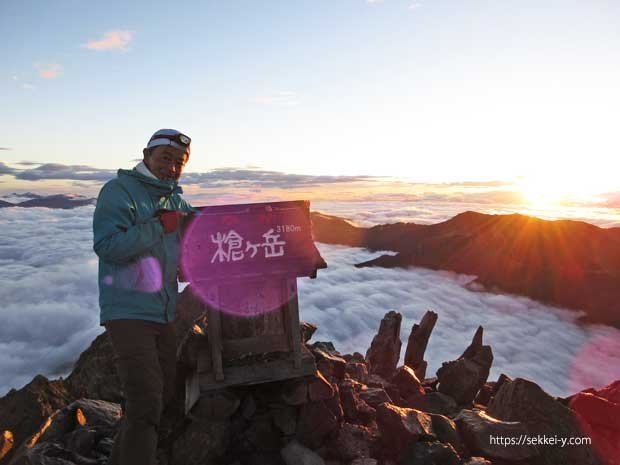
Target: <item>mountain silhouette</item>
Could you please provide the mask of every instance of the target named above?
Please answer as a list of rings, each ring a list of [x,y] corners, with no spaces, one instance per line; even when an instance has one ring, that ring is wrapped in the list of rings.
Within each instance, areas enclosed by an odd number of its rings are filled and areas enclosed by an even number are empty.
[[[478,278],[468,286],[473,290],[485,289],[527,296],[542,302],[585,311],[585,321],[620,326],[620,228],[605,229],[581,221],[565,220],[550,221],[520,214],[492,215],[467,211],[441,223],[426,225],[411,223],[384,224],[366,228],[355,226],[340,218],[320,213],[312,214],[314,237],[316,241],[369,248],[373,250],[394,250],[397,255],[385,255],[356,265],[357,267],[376,266],[391,268],[415,266],[474,275]]]

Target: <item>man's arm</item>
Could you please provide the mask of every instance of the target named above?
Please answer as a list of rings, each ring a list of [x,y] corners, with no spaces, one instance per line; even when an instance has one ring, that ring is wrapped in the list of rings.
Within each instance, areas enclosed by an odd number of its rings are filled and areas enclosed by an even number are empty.
[[[155,217],[134,225],[135,214],[129,194],[121,186],[111,181],[103,187],[99,195],[93,219],[94,245],[94,251],[102,259],[108,262],[120,264],[127,262],[140,255],[162,240],[164,231],[159,219]]]

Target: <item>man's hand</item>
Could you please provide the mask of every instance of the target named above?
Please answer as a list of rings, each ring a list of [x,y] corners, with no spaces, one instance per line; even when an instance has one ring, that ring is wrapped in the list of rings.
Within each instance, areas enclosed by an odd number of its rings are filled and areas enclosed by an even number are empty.
[[[174,232],[178,229],[180,222],[180,218],[186,214],[178,211],[163,210],[159,210],[154,214],[158,218],[162,225],[165,233],[170,233]]]

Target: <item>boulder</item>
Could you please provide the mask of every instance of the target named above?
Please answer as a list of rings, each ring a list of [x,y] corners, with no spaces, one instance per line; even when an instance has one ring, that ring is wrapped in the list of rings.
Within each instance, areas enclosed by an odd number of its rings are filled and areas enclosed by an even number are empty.
[[[393,403],[389,396],[384,389],[380,388],[368,388],[360,391],[359,396],[362,400],[372,407],[376,409],[379,405],[385,402]]]
[[[410,445],[399,461],[399,465],[460,465],[461,461],[459,456],[451,445],[435,441],[431,442],[417,442]]]
[[[587,435],[591,438],[593,447],[605,463],[613,463],[614,458],[620,457],[620,380],[619,380],[600,390],[589,389],[578,393],[570,398],[569,406],[577,415],[582,430],[587,431]]]
[[[293,435],[297,428],[297,422],[298,418],[297,409],[291,406],[282,406],[281,408],[272,408],[271,414],[274,424],[281,432],[285,436]]]
[[[307,343],[311,338],[314,333],[316,332],[317,328],[317,326],[311,323],[305,322],[301,321],[303,322],[300,322],[300,329],[302,341],[303,343]]]
[[[276,451],[280,449],[280,443],[281,431],[274,422],[270,412],[265,412],[254,416],[248,428],[244,431],[243,436],[244,442],[250,445],[251,452],[258,451],[267,452],[272,451]],[[286,425],[283,421],[280,425],[288,430],[292,425]],[[292,420],[289,417],[288,421]]]
[[[296,439],[302,444],[312,449],[317,449],[324,443],[328,436],[335,432],[338,426],[338,422],[336,417],[326,405],[324,401],[306,403],[301,407],[297,424]]]
[[[286,404],[295,406],[305,404],[308,400],[308,384],[304,379],[298,378],[285,381],[282,386],[281,399]]]
[[[293,440],[284,447],[281,451],[281,457],[287,465],[325,465],[324,460],[317,454],[311,450],[305,447],[297,441]]]
[[[332,386],[325,378],[320,371],[317,371],[314,376],[308,378],[308,394],[310,401],[316,401],[330,399],[334,396],[334,390]]]
[[[463,465],[494,465],[490,461],[483,457],[471,457],[469,458],[463,462]]]
[[[343,462],[347,463],[357,458],[369,458],[378,438],[377,432],[367,427],[356,424],[344,423],[338,431],[338,435],[329,441],[328,448],[331,455]]]
[[[368,363],[370,373],[379,375],[386,379],[390,378],[396,368],[400,355],[401,344],[400,335],[400,329],[402,318],[401,314],[394,311],[386,313],[380,324],[379,330],[372,340],[371,345],[366,354],[366,359]]]
[[[536,447],[525,444],[523,438],[527,437],[528,432],[525,426],[519,422],[505,422],[488,416],[485,412],[478,410],[462,410],[455,420],[462,437],[471,453],[483,456],[492,459],[499,459],[513,462],[532,459],[538,455]]]
[[[461,441],[455,422],[443,415],[435,414],[429,414],[431,418],[431,425],[434,436],[442,443],[450,444],[459,455],[462,455],[465,450]]]
[[[41,375],[36,375],[32,381],[19,390],[11,389],[4,397],[0,398],[0,429],[3,433],[3,438],[8,438],[9,434],[4,432],[9,430],[11,439],[3,439],[3,450],[6,447],[4,460],[9,460],[19,445],[29,436],[39,429],[51,414],[69,404],[74,399],[62,380],[51,381]],[[13,443],[10,448],[6,445]]]
[[[485,383],[480,389],[474,400],[474,403],[479,405],[486,406],[490,400],[492,396],[493,384],[489,383]]]
[[[412,442],[416,442],[421,437],[433,437],[431,416],[418,410],[398,407],[386,402],[377,407],[377,422],[384,447],[388,454],[392,454],[396,457],[403,453]]]
[[[368,369],[366,363],[361,362],[349,361],[346,365],[346,373],[352,378],[362,383],[366,382],[369,374]]]
[[[210,420],[196,420],[191,422],[175,441],[172,446],[172,450],[169,465],[203,465],[206,463],[213,463],[224,455],[229,446],[231,440],[230,427],[230,422],[228,419],[222,420],[212,419]]]
[[[515,421],[523,423],[530,435],[564,438],[578,438],[584,435],[573,412],[548,394],[532,381],[518,378],[511,382],[505,381],[489,404],[486,413],[495,418],[505,421]],[[541,457],[541,463],[550,464],[560,463],[566,465],[587,465],[600,463],[590,445],[577,445],[569,447],[560,447],[556,444],[536,445]]]
[[[414,370],[418,379],[424,379],[427,365],[424,356],[430,336],[438,317],[437,313],[431,311],[427,311],[420,322],[420,324],[414,324],[410,333],[405,354],[404,363]]]
[[[400,397],[407,398],[416,395],[424,395],[425,391],[421,383],[413,370],[405,364],[404,366],[398,367],[390,382],[397,386]]]
[[[438,391],[451,396],[460,405],[470,404],[474,399],[480,389],[487,380],[493,359],[492,350],[490,346],[482,344],[483,328],[480,326],[477,330],[470,345],[466,349],[462,355],[456,360],[448,362],[444,362],[437,372],[438,384]]]
[[[405,403],[406,407],[420,410],[429,413],[439,414],[451,417],[460,411],[458,406],[453,398],[440,392],[430,392],[423,396],[415,395],[407,399]]]
[[[346,370],[346,361],[333,347],[333,343],[317,342],[309,347],[317,363],[317,368],[325,377],[331,381],[336,380],[341,380],[344,378]]]
[[[96,337],[88,348],[81,353],[70,374],[64,382],[72,398],[84,398],[97,399],[121,404],[122,396],[120,381],[117,375],[114,360],[114,351],[107,330]]]
[[[350,423],[366,425],[370,424],[375,419],[376,413],[375,409],[359,398],[359,395],[356,389],[351,385],[341,385],[340,390],[340,398],[345,420]]]
[[[225,389],[227,388],[203,393],[188,415],[190,419],[204,420],[208,421],[212,419],[225,419],[231,417],[237,410],[241,404],[241,400],[237,394],[231,389]]]

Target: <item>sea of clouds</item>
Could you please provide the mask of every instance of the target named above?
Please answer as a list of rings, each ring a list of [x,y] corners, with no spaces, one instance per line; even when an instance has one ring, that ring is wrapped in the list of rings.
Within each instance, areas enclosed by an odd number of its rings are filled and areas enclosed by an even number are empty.
[[[496,379],[500,373],[533,379],[552,395],[567,395],[586,387],[600,387],[620,377],[620,330],[600,325],[581,326],[575,323],[578,313],[543,305],[523,297],[469,291],[462,286],[474,277],[418,268],[403,269],[355,268],[353,264],[373,258],[383,253],[342,246],[317,244],[328,265],[314,280],[304,278],[299,280],[300,319],[316,324],[319,328],[312,340],[331,340],[342,353],[357,351],[365,353],[386,311],[397,310],[403,314],[402,332],[403,354],[412,324],[419,321],[426,310],[432,309],[440,315],[430,340],[426,357],[429,363],[427,376],[433,375],[442,362],[458,357],[469,343],[478,325],[485,326],[485,343],[492,345],[495,358],[489,379]],[[0,326],[0,397],[11,388],[20,388],[39,373],[49,377],[67,376],[79,355],[103,329],[99,324],[97,277],[97,259],[92,250],[92,205],[71,210],[0,208],[0,297],[2,322]],[[369,211],[358,213],[357,218],[380,219],[386,214],[379,209],[374,215]],[[323,205],[323,211],[336,214],[339,209]]]

